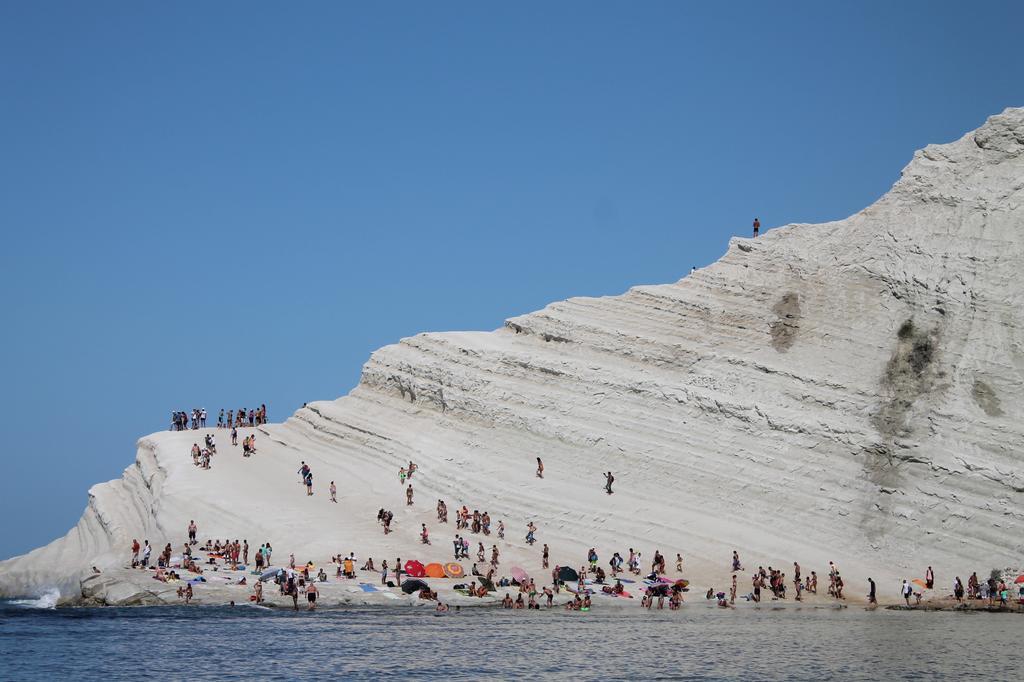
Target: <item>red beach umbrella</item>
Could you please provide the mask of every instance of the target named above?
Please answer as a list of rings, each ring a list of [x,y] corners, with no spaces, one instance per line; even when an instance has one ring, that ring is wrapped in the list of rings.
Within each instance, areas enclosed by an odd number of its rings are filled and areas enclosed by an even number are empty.
[[[1017,577],[1014,581],[1015,584],[1024,584],[1024,574],[1022,574]]]
[[[418,578],[425,577],[425,568],[421,562],[413,560],[408,560],[404,566],[404,571],[409,577]]]

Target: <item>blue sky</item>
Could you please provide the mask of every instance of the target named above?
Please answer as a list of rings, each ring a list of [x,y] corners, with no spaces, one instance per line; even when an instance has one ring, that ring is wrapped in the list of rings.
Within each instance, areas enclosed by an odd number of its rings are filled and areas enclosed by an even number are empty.
[[[843,218],[884,194],[917,147],[956,138],[1008,106],[1023,106],[1021,33],[1024,4],[905,2],[842,3],[528,2],[521,3],[7,2],[0,4],[0,293],[5,324],[0,335],[1,408],[7,422],[2,453],[0,557],[20,553],[65,533],[80,517],[89,485],[118,476],[133,461],[137,437],[166,427],[171,409],[266,404],[277,421],[307,401],[342,396],[356,384],[361,366],[375,348],[425,330],[496,329],[507,318],[569,296],[615,294],[634,284],[673,281],[720,256],[730,235],[746,233],[755,214],[765,226]]]

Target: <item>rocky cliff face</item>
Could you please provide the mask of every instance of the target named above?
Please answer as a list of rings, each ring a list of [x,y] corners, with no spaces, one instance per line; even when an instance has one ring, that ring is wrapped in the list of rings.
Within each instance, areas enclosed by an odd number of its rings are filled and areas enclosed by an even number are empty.
[[[844,562],[848,574],[898,577],[932,564],[948,575],[1018,563],[1024,546],[1022,383],[1024,379],[1024,109],[1009,109],[958,141],[919,150],[889,194],[843,222],[775,228],[756,240],[734,238],[722,260],[673,284],[637,287],[618,297],[570,299],[510,320],[497,332],[421,334],[375,352],[350,396],[301,409],[287,423],[263,430],[272,442],[248,470],[274,477],[268,458],[312,461],[341,487],[349,510],[337,533],[382,554],[414,535],[379,538],[372,520],[380,506],[398,506],[397,467],[411,459],[422,465],[420,511],[406,510],[409,533],[431,519],[432,499],[487,509],[515,530],[533,518],[543,539],[578,563],[586,547],[684,553],[693,573],[721,580],[734,547],[755,563],[782,565],[796,561],[823,569],[830,558]],[[93,488],[84,518],[68,536],[29,555],[0,564],[0,591],[23,592],[48,581],[72,592],[78,572],[133,535],[183,529],[190,500],[168,496],[200,493],[186,447],[167,434],[146,439],[137,464],[120,481]],[[245,498],[206,512],[224,519],[224,534],[290,535],[295,543],[344,549],[288,520],[296,500],[291,480],[283,492],[269,485],[260,495],[280,506],[285,522],[268,519]],[[602,494],[602,471],[616,472],[616,495]],[[547,472],[542,482],[533,476],[534,457],[543,456]],[[514,545],[508,550],[528,561],[536,551]]]

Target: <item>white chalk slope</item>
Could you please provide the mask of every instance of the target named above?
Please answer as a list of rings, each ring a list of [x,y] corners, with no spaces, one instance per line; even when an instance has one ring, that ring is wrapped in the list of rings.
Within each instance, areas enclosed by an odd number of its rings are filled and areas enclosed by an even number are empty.
[[[618,297],[570,299],[509,321],[495,332],[421,334],[373,353],[353,393],[336,401],[312,403],[284,423],[259,429],[257,456],[244,460],[220,433],[221,450],[210,472],[193,468],[188,452],[198,434],[157,433],[139,441],[137,459],[121,479],[92,487],[82,520],[67,536],[29,554],[0,563],[0,595],[22,595],[57,585],[66,599],[77,597],[87,568],[123,566],[132,536],[180,547],[188,519],[197,519],[203,537],[246,538],[253,547],[271,539],[277,552],[322,562],[334,553],[356,551],[362,556],[446,559],[454,529],[434,522],[436,499],[487,511],[507,524],[509,541],[498,544],[507,560],[537,571],[540,551],[522,543],[524,524],[533,519],[555,562],[581,564],[587,547],[596,545],[603,561],[615,550],[682,552],[693,578],[721,585],[734,547],[750,563],[823,570],[834,558],[852,586],[869,574],[882,585],[934,565],[943,584],[955,574],[1020,563],[1024,527],[1021,388],[1024,375],[1024,209],[1024,109],[1009,109],[955,142],[919,150],[889,194],[843,222],[775,228],[757,240],[736,237],[721,260],[673,284],[637,287]],[[396,470],[411,459],[418,463],[415,506],[407,508]],[[314,468],[317,494],[307,499],[295,473],[302,459]],[[397,532],[385,539],[374,520],[379,507],[395,509]],[[425,521],[435,537],[430,549],[417,545],[418,526]],[[617,476],[615,495],[603,494],[603,470]],[[325,490],[330,479],[338,483],[340,504],[330,504]],[[548,475],[534,478],[535,456],[543,457]]]

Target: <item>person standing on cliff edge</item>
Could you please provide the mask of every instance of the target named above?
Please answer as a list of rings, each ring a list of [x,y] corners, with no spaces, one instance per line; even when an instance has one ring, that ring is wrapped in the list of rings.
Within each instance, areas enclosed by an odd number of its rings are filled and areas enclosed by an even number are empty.
[[[756,238],[759,236],[759,232],[760,226],[759,218],[755,217],[753,224],[753,237]]]

